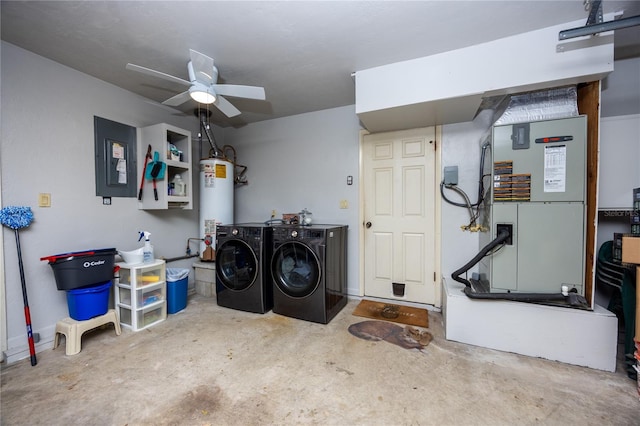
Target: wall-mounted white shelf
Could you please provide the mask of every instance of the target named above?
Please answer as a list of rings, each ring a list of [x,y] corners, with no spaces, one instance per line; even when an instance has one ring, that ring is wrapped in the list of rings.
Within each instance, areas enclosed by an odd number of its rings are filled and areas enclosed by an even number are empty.
[[[163,178],[155,180],[159,200],[154,199],[153,181],[145,179],[142,198],[139,202],[139,209],[150,210],[157,210],[173,208],[188,209],[193,209],[193,188],[191,162],[192,144],[190,132],[168,124],[162,123],[140,129],[140,142],[138,146],[138,177],[141,178],[148,146],[152,146],[152,154],[158,151],[160,160],[166,164],[166,169]],[[170,195],[169,190],[170,184],[177,173],[186,184],[186,195],[182,196]],[[182,154],[182,158],[173,158],[168,149],[168,144],[173,144]]]

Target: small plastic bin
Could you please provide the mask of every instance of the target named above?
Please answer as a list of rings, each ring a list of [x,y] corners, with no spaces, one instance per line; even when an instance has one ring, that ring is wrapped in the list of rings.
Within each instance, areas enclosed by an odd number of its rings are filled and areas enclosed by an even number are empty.
[[[172,314],[176,313],[186,308],[187,303],[188,279],[189,269],[170,268],[166,268],[167,288],[167,313]]]
[[[112,285],[112,280],[95,286],[69,290],[67,292],[67,300],[69,315],[72,319],[79,321],[87,320],[107,313],[109,303],[110,289]]]
[[[112,280],[114,273],[114,258],[117,251],[115,248],[106,248],[54,255],[41,258],[42,261],[47,260],[53,270],[57,288],[59,290],[69,290],[92,286]]]

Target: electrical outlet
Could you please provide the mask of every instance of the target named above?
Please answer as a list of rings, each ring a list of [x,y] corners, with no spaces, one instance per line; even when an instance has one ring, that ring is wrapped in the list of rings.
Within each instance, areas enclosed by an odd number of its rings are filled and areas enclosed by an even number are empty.
[[[40,193],[39,196],[39,207],[51,207],[51,194],[49,193]]]
[[[342,200],[340,200],[340,209],[347,209],[348,207],[348,200],[344,199]]]

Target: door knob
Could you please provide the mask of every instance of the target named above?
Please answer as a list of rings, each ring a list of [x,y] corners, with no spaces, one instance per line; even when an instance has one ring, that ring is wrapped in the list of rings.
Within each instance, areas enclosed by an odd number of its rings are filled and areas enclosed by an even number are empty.
[[[370,222],[366,222],[365,226],[366,226],[367,229],[371,227],[372,225],[372,223]]]

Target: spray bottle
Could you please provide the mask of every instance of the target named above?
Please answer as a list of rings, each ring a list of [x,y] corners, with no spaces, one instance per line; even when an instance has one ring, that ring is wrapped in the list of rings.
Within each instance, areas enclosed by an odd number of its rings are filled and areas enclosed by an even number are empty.
[[[150,263],[154,261],[154,254],[153,247],[150,242],[150,232],[146,231],[140,231],[140,236],[138,241],[140,241],[144,236],[145,240],[143,251],[143,263]]]

